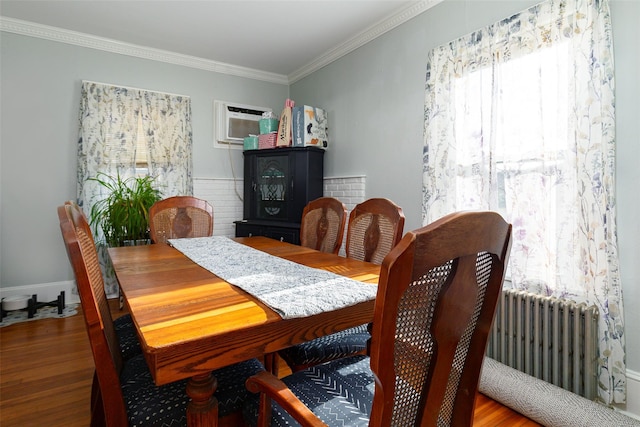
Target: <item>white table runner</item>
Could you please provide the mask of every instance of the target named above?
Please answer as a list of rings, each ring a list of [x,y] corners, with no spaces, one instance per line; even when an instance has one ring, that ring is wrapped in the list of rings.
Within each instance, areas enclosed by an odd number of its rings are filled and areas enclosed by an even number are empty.
[[[281,315],[284,319],[308,316],[341,308],[376,298],[377,286],[361,282],[330,272],[309,267],[277,257],[236,242],[222,236],[200,238],[172,239],[168,241],[172,246],[196,263],[229,283],[239,287],[259,299]]]

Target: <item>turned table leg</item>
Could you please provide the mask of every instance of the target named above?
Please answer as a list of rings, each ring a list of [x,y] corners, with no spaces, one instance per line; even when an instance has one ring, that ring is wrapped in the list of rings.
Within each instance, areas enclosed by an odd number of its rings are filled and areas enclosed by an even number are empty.
[[[217,387],[217,379],[210,373],[193,376],[188,382],[186,388],[187,395],[191,398],[187,408],[187,427],[203,426],[210,427],[217,427],[218,423],[218,404],[217,400],[213,395]]]

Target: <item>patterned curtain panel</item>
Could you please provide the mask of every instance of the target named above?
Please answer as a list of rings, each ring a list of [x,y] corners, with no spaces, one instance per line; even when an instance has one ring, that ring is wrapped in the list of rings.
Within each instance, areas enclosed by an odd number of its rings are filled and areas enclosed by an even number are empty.
[[[120,87],[84,81],[81,90],[78,154],[77,200],[88,216],[93,204],[105,197],[105,188],[91,179],[102,173],[113,177],[120,176],[123,180],[145,173],[155,178],[155,184],[165,198],[175,195],[193,195],[192,166],[191,104],[189,97],[147,91],[139,89]],[[106,251],[106,246],[100,243],[100,236],[96,235],[101,263],[105,277],[105,285],[108,296],[118,295],[118,287]],[[145,165],[140,168],[141,157]]]
[[[163,192],[166,197],[177,195],[193,195],[192,159],[191,105],[188,97],[146,91],[141,93],[142,124],[148,146],[149,160],[149,174],[155,177],[163,187]]]
[[[600,311],[599,396],[607,403],[624,403],[626,390],[622,293],[618,268],[615,205],[615,135],[613,57],[609,6],[607,0],[548,0],[523,12],[435,49],[429,54],[426,77],[423,185],[423,223],[428,223],[452,211],[471,209],[486,209],[498,211],[513,224],[513,242],[508,278],[512,287],[598,305]]]

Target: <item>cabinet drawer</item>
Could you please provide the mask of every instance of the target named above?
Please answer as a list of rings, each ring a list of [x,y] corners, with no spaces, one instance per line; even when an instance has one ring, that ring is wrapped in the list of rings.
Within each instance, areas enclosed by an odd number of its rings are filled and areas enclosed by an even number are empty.
[[[294,230],[276,229],[265,229],[263,235],[270,238],[294,244],[299,244],[299,232]]]
[[[263,228],[260,226],[253,225],[240,222],[236,222],[236,237],[242,237],[261,236],[265,236]]]
[[[243,221],[235,221],[236,229],[236,237],[241,237],[262,236],[298,245],[300,244],[299,233],[300,224],[286,223],[280,223],[263,221],[259,222],[255,222],[243,220]]]

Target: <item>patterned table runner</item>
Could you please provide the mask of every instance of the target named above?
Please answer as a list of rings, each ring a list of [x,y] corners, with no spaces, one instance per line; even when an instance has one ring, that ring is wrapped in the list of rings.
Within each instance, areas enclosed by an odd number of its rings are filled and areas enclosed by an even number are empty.
[[[334,273],[309,267],[286,260],[233,241],[223,236],[177,239],[168,240],[170,244],[196,263],[229,283],[239,287],[259,299],[281,315],[284,319],[308,316],[341,308],[374,299],[377,291],[377,285],[363,283]]]

